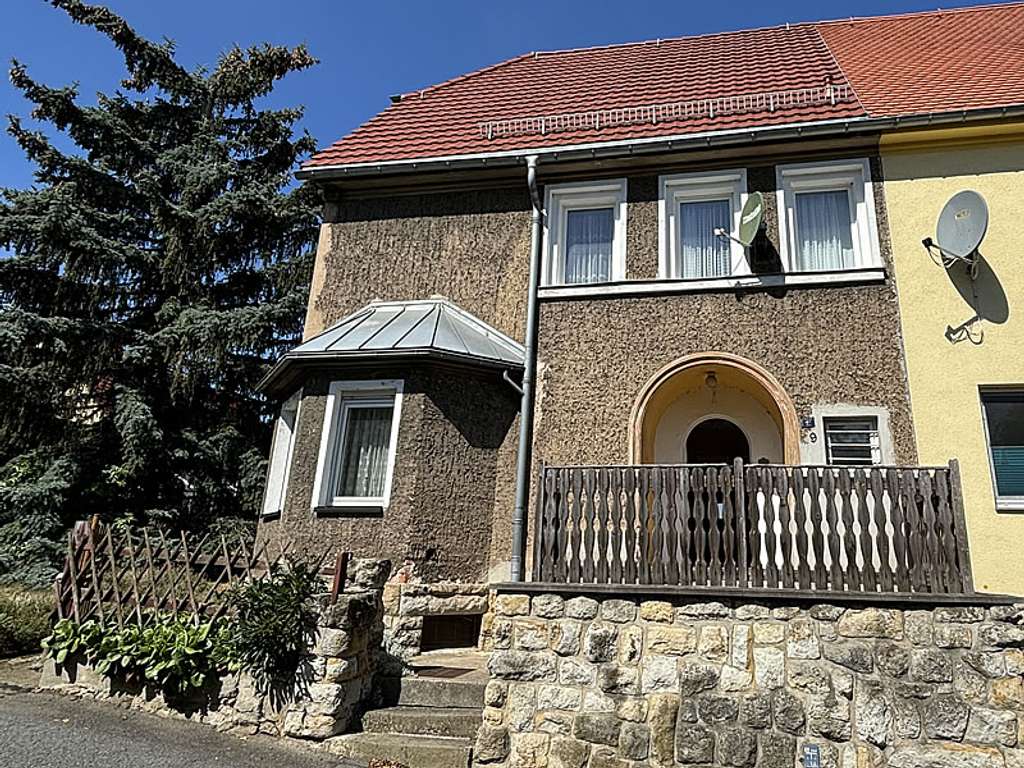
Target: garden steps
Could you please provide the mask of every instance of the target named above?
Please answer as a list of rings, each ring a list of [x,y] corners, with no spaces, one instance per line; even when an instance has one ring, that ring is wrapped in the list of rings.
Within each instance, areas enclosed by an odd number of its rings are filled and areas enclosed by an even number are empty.
[[[471,651],[427,654],[410,661],[407,673],[400,677],[387,677],[378,681],[381,708],[369,710],[361,717],[362,732],[332,739],[332,751],[357,759],[389,759],[412,768],[465,768],[469,765],[477,730],[481,722],[487,675],[485,669],[487,655]]]

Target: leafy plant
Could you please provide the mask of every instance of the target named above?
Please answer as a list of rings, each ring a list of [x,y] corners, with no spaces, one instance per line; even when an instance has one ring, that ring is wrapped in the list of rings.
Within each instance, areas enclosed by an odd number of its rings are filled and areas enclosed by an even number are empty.
[[[30,590],[11,588],[0,588],[0,657],[12,656],[37,652],[41,649],[40,641],[49,633],[50,617],[53,610],[53,596],[48,590]]]
[[[151,614],[143,626],[129,624],[120,629],[104,627],[92,619],[80,624],[68,619],[59,620],[50,636],[44,640],[44,646],[57,664],[78,657],[107,677],[149,682],[178,693],[202,687],[222,669],[226,667],[226,644],[225,621],[197,621],[195,617],[164,614]]]
[[[317,612],[312,599],[322,586],[317,569],[301,561],[287,566],[275,566],[265,578],[250,581],[236,587],[231,599],[234,610],[229,629],[231,663],[249,672],[261,689],[290,680],[307,651],[316,629]]]

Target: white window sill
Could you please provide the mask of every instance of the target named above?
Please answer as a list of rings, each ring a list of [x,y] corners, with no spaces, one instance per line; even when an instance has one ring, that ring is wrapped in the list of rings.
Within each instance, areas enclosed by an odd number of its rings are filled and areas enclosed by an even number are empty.
[[[316,516],[321,517],[380,517],[384,515],[386,507],[380,499],[367,499],[361,503],[331,503],[315,507],[313,511]]]
[[[738,275],[726,277],[699,279],[664,279],[624,281],[578,285],[553,285],[539,287],[538,294],[539,299],[557,299],[581,297],[605,297],[662,294],[681,294],[707,292],[858,284],[883,282],[887,276],[885,270],[879,267],[851,270],[793,273],[762,275]]]
[[[1000,513],[1019,513],[1024,512],[1024,498],[996,498],[996,510]]]

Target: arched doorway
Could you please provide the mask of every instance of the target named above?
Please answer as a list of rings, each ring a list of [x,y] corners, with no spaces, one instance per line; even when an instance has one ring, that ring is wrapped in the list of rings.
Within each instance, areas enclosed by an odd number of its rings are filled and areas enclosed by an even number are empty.
[[[663,368],[651,378],[639,393],[632,412],[629,453],[630,463],[729,463],[737,456],[748,462],[799,464],[799,422],[792,400],[774,377],[754,362],[730,353],[710,352],[682,357]],[[697,433],[691,447],[689,438],[695,429]],[[745,445],[736,434],[737,430],[744,439]]]
[[[716,417],[709,417],[697,423],[690,431],[685,440],[685,462],[695,464],[731,464],[737,457],[746,463],[750,463],[750,443],[743,430],[730,420]]]

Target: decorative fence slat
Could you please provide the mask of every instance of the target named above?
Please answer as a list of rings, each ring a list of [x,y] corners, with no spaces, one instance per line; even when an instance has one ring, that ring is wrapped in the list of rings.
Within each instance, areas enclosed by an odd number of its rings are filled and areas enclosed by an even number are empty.
[[[583,467],[542,467],[536,514],[534,580],[560,583],[645,584],[711,588],[905,594],[961,594],[973,591],[957,464],[941,467],[745,466],[738,461],[732,465],[710,465]],[[238,556],[225,554],[213,591]],[[69,610],[74,610],[74,595],[69,591]]]
[[[68,536],[64,569],[54,584],[58,616],[84,622],[93,619],[122,627],[127,623],[144,624],[154,612],[215,618],[228,610],[227,594],[233,585],[265,575],[280,562],[289,549],[281,546],[278,556],[270,556],[266,541],[259,548],[250,548],[243,539],[220,537],[213,542],[206,537],[190,542],[184,532],[169,538],[163,531],[116,531],[97,522],[79,522]],[[320,570],[325,579],[333,575],[337,583],[344,585],[345,575],[338,567],[323,569],[327,551],[316,558],[314,553],[304,558]],[[216,551],[211,553],[208,542],[215,543]]]

